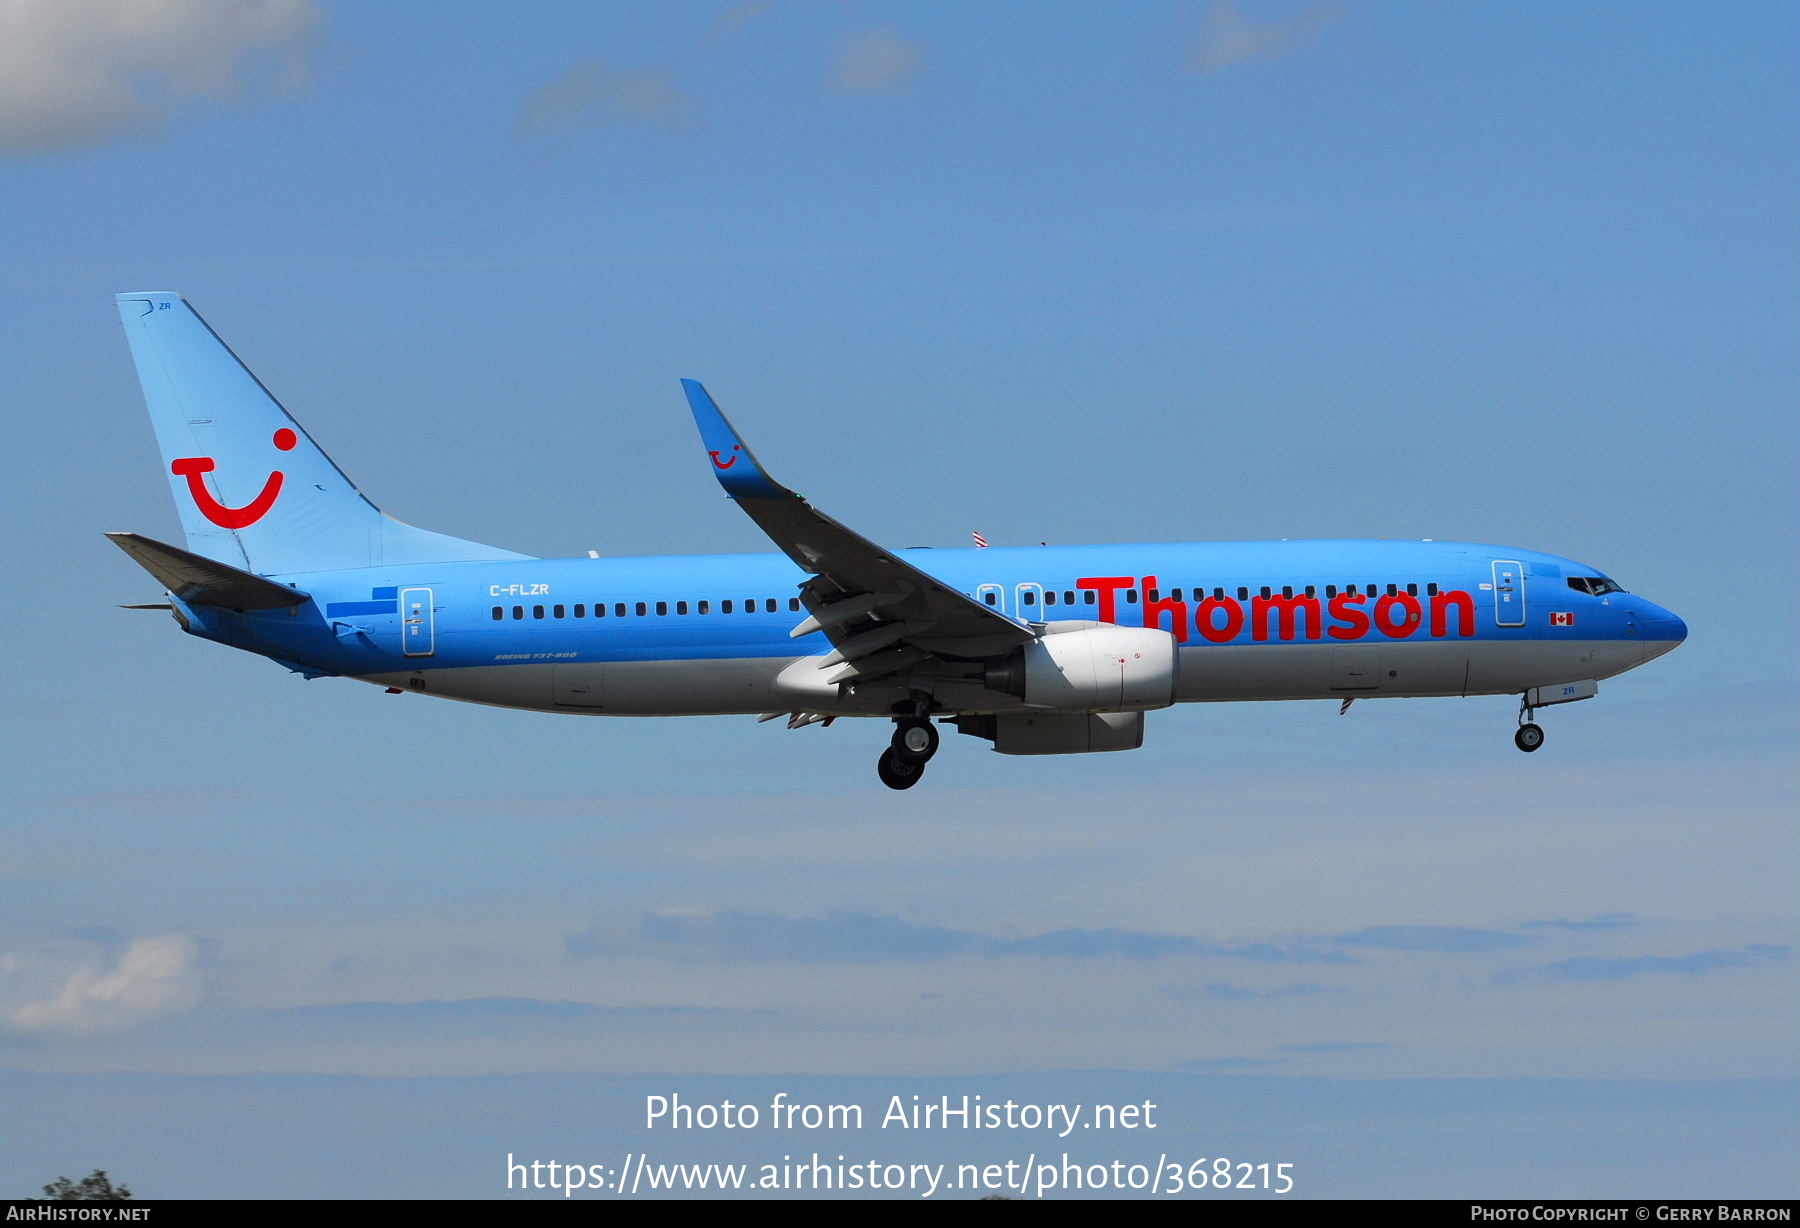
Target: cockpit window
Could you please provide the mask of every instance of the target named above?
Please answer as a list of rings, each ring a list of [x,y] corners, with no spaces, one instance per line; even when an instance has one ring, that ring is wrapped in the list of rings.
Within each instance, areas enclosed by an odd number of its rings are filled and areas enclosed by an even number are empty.
[[[1567,579],[1568,587],[1595,596],[1603,596],[1613,593],[1620,593],[1626,590],[1609,578],[1598,576],[1583,577],[1573,576]]]

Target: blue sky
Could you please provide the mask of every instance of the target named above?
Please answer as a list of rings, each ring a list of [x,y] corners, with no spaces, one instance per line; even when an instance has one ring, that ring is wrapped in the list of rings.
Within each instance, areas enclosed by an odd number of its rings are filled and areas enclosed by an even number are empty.
[[[1412,1122],[1411,1079],[1449,1080],[1510,1139],[1588,1105],[1608,1189],[1650,1193],[1667,1156],[1642,1141],[1666,1082],[1688,1080],[1713,1193],[1764,1193],[1800,1133],[1794,1110],[1743,1146],[1744,1096],[1793,1087],[1800,1002],[1796,803],[1797,252],[1796,13],[1785,6],[1300,4],[886,4],[390,6],[178,0],[131,29],[111,3],[23,3],[0,59],[0,230],[16,311],[0,342],[14,474],[5,503],[9,570],[0,928],[0,1101],[156,1078],[191,1112],[177,1144],[147,1107],[0,1149],[9,1191],[99,1165],[172,1195],[224,1191],[193,1158],[232,1139],[236,1104],[303,1097],[323,1149],[356,1080],[459,1105],[468,1155],[517,1147],[480,1120],[558,1074],[586,1089],[734,1078],[1035,1080],[1046,1096],[1095,1070],[1203,1106],[1214,1084],[1269,1080],[1287,1115],[1230,1122],[1319,1175],[1312,1192],[1434,1193],[1433,1168],[1503,1193],[1511,1153],[1432,1131],[1377,1191],[1351,1180],[1338,1081],[1357,1081],[1365,1121]],[[763,550],[701,465],[676,378],[703,377],[773,471],[838,518],[891,545],[1326,536],[1492,540],[1586,559],[1689,621],[1684,648],[1546,720],[1546,750],[1519,756],[1507,699],[1187,708],[1158,714],[1135,754],[1018,762],[954,738],[919,791],[893,796],[873,783],[874,726],[794,731],[737,719],[596,722],[439,704],[290,675],[115,606],[156,595],[101,532],[175,533],[175,519],[109,295],[123,289],[181,290],[382,507],[417,524],[541,555]],[[495,1184],[435,1131],[384,1134],[383,1159],[475,1197]],[[576,1119],[545,1109],[538,1135],[573,1142]],[[615,1152],[645,1142],[605,1103]],[[315,1190],[325,1164],[264,1185]],[[369,1192],[367,1166],[344,1166],[340,1190]]]

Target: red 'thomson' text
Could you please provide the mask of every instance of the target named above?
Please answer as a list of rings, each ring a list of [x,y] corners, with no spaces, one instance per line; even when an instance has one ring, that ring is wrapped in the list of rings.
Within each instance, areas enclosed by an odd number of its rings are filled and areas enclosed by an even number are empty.
[[[1317,595],[1271,593],[1241,601],[1230,596],[1202,596],[1197,588],[1195,602],[1157,595],[1158,577],[1105,576],[1076,579],[1077,588],[1097,592],[1097,618],[1104,622],[1119,623],[1119,591],[1136,589],[1142,593],[1143,626],[1168,630],[1182,644],[1195,634],[1213,644],[1236,640],[1248,625],[1252,641],[1330,638],[1345,641],[1363,639],[1373,630],[1391,639],[1406,639],[1429,626],[1428,635],[1433,638],[1472,637],[1475,633],[1475,599],[1467,590],[1442,590],[1423,599],[1402,590],[1372,598],[1358,589],[1348,589],[1322,601]]]

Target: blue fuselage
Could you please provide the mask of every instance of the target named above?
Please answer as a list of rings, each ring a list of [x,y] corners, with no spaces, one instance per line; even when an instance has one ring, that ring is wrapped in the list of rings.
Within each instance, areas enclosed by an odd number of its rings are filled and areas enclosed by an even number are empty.
[[[906,560],[1001,613],[1027,623],[1082,620],[1162,628],[1180,643],[1180,700],[1497,693],[1621,672],[1675,647],[1687,634],[1681,619],[1570,559],[1507,548],[1448,542],[1286,541],[905,551]],[[276,577],[313,597],[291,610],[243,613],[183,606],[191,632],[270,657],[310,675],[341,675],[481,702],[615,714],[771,710],[786,702],[775,681],[786,664],[831,648],[821,633],[789,638],[806,613],[795,593],[804,576],[783,556],[768,554],[437,563]],[[561,702],[553,671],[576,665],[609,677],[606,702]],[[964,695],[956,708],[1008,708]],[[846,712],[879,711],[879,703],[846,702]]]

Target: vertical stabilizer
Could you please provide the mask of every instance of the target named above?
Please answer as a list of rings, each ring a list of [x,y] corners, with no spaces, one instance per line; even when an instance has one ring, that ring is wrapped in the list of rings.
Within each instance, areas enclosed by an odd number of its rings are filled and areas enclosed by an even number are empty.
[[[287,574],[419,562],[522,558],[527,556],[421,529],[390,518],[370,503],[178,293],[140,291],[115,296],[189,547],[194,553],[258,574]]]

